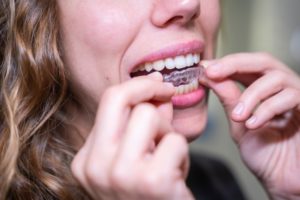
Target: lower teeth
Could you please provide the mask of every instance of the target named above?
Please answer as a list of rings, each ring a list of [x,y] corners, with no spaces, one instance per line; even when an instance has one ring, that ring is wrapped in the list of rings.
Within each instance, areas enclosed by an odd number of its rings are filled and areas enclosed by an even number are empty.
[[[163,75],[164,82],[168,82],[173,84],[176,87],[182,85],[186,85],[192,83],[193,81],[197,81],[198,82],[199,77],[203,75],[203,69],[200,65],[199,67],[188,68],[184,70],[180,71],[175,71],[169,74],[165,75]]]
[[[175,95],[181,95],[189,93],[194,91],[197,90],[198,86],[199,86],[199,84],[197,80],[192,81],[191,83],[184,85],[182,85],[175,87]]]

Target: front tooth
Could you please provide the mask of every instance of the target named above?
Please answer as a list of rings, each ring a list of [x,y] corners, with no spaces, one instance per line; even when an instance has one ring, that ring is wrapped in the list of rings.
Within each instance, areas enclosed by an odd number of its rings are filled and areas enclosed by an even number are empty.
[[[194,83],[196,82],[192,81],[190,84],[190,86],[191,90],[195,90],[195,84]]]
[[[193,81],[193,86],[194,90],[197,90],[199,85],[198,86],[198,81]]]
[[[185,85],[183,85],[183,94],[185,94],[189,92],[189,85],[187,84]]]
[[[181,69],[185,67],[186,65],[186,61],[184,57],[185,56],[177,56],[175,59],[175,65],[177,69]]]
[[[199,84],[199,83],[196,79],[194,82],[195,91],[197,88],[198,90]]]
[[[186,62],[187,66],[191,66],[194,65],[194,59],[192,54],[188,54],[186,57]]]
[[[189,91],[190,92],[194,91],[193,83],[191,83],[188,85]]]
[[[194,54],[193,57],[194,60],[194,64],[198,64],[200,61],[200,55],[196,54]]]
[[[175,87],[175,96],[180,94],[178,92],[178,87]]]
[[[197,81],[193,81],[191,85],[192,85],[193,90],[196,90],[198,86],[197,83]]]
[[[193,83],[190,83],[188,87],[189,87],[189,92],[195,91],[194,90]]]
[[[165,64],[163,60],[160,60],[153,63],[153,68],[158,71],[164,70],[163,69]]]
[[[145,66],[146,71],[149,72],[153,69],[153,67],[151,63],[146,63]]]
[[[178,93],[179,95],[184,93],[184,86],[182,85],[181,84],[178,88]]]
[[[165,61],[166,68],[169,69],[174,69],[175,67],[175,63],[174,59],[171,58],[167,58]]]

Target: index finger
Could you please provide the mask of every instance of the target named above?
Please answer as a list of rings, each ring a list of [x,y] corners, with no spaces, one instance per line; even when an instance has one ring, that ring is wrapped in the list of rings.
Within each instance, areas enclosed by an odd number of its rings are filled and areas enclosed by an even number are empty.
[[[150,78],[144,77],[137,77],[127,82],[117,86],[113,87],[107,91],[101,101],[100,107],[97,114],[95,124],[96,122],[96,128],[102,132],[101,136],[104,140],[109,139],[109,140],[117,138],[120,136],[121,132],[125,130],[128,118],[132,108],[136,104],[153,100],[165,102],[169,102],[175,91],[174,87],[169,84],[163,83],[161,77],[161,80],[154,80]]]
[[[209,78],[214,79],[222,79],[235,74],[242,74],[249,73],[247,74],[255,73],[259,73],[263,74],[267,71],[280,68],[283,69],[284,64],[280,62],[267,53],[238,53],[236,54],[229,55],[217,60],[211,61],[203,61],[201,64],[205,66],[206,70],[206,74]]]

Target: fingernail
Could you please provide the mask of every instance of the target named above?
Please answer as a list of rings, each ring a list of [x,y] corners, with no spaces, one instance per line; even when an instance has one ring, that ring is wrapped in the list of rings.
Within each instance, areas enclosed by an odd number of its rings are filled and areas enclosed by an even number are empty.
[[[251,118],[247,120],[246,124],[250,126],[254,125],[256,123],[257,119],[257,117],[256,116],[252,116]]]
[[[209,63],[205,61],[204,60],[201,64],[202,67],[203,65],[203,68],[207,69],[209,65]]]
[[[235,108],[234,107],[233,113],[236,115],[241,115],[243,113],[244,109],[244,105],[241,101],[240,104],[239,102]]]

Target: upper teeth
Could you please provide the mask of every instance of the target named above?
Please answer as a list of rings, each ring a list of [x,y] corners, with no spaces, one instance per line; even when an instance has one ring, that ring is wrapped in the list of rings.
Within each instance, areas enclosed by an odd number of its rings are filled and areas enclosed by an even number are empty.
[[[180,69],[192,66],[195,64],[198,64],[200,61],[200,55],[198,54],[186,54],[188,55],[183,55],[177,56],[173,58],[167,58],[162,60],[158,60],[153,62],[149,62],[142,65],[137,68],[134,72],[141,71],[145,71],[149,72],[152,70],[161,71],[165,68],[170,69],[175,69],[173,68]]]

